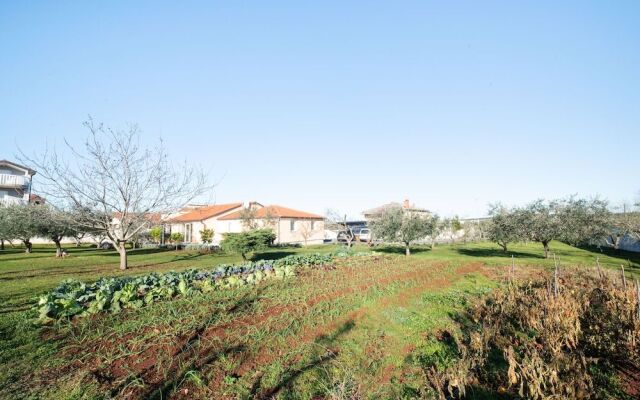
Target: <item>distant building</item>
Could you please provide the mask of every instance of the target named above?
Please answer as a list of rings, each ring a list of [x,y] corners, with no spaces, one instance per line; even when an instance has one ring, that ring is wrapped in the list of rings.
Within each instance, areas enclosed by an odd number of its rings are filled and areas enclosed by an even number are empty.
[[[307,244],[319,244],[324,242],[324,218],[320,215],[276,205],[265,206],[257,202],[237,203],[190,207],[171,217],[168,221],[171,231],[183,233],[185,243],[201,243],[200,231],[207,229],[214,229],[214,243],[219,243],[223,238],[225,233],[240,232],[248,229],[243,224],[243,213],[248,209],[253,210],[252,221],[258,228],[266,227],[273,230],[276,235],[276,243]]]
[[[29,168],[7,160],[0,160],[0,205],[26,204],[31,200],[32,178],[37,172]],[[41,202],[43,200],[38,197]]]
[[[397,208],[402,208],[405,212],[420,213],[427,215],[429,215],[432,213],[428,210],[423,208],[417,207],[413,204],[411,204],[409,200],[405,199],[402,203],[394,202],[388,203],[362,212],[366,220],[374,219],[382,215],[386,210]]]

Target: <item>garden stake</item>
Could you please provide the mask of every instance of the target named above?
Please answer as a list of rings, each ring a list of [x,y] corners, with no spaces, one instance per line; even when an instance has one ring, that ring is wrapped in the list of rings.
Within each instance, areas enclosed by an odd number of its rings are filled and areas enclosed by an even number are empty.
[[[627,288],[625,275],[624,271],[624,267],[621,263],[621,266],[622,282],[624,290],[628,289]]]
[[[599,261],[599,257],[597,257],[596,261],[598,273],[600,279],[602,280],[604,277],[603,278],[603,274]]]
[[[515,262],[513,254],[512,257],[512,262],[511,271],[512,279],[515,279]]]
[[[554,294],[556,298],[558,295],[558,265],[555,254],[554,252],[555,271],[554,272]]]
[[[639,321],[640,319],[640,284],[637,278],[635,279],[636,289],[636,293],[637,311],[637,317]]]

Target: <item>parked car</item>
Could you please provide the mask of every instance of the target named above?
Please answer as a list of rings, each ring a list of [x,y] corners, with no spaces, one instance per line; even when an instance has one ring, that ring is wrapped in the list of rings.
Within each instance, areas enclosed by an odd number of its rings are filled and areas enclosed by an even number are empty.
[[[114,249],[114,247],[112,243],[107,241],[104,241],[100,243],[99,248],[102,249],[106,250],[110,249]]]
[[[358,235],[358,238],[360,242],[369,242],[371,239],[371,234],[370,229],[366,228],[362,228],[364,229],[361,229]]]
[[[344,243],[348,242],[349,237],[351,237],[353,241],[355,238],[355,234],[354,236],[353,232],[345,231],[344,230],[338,232],[336,240],[339,243]]]

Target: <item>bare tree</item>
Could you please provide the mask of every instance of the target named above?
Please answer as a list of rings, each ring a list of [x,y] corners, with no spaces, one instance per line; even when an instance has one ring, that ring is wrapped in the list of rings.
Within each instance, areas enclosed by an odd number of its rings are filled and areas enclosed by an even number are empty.
[[[327,210],[325,218],[326,223],[325,228],[330,230],[334,230],[338,231],[338,238],[344,238],[348,247],[351,247],[353,242],[355,239],[355,235],[354,233],[347,223],[347,218],[346,214],[343,216],[338,212],[334,210]]]
[[[311,221],[301,221],[301,222],[298,226],[298,232],[303,239],[305,247],[307,245],[308,239],[312,236],[314,231],[313,228],[313,222]]]
[[[204,173],[186,165],[177,166],[172,165],[162,141],[154,148],[141,148],[140,143],[140,131],[136,125],[129,126],[127,130],[114,130],[90,119],[84,124],[90,133],[83,147],[79,148],[65,141],[69,153],[67,157],[48,147],[42,155],[30,157],[22,153],[22,158],[38,169],[43,181],[41,191],[51,203],[62,209],[73,210],[82,214],[78,222],[106,236],[120,254],[120,269],[127,269],[127,253],[125,245],[142,230],[148,228],[151,215],[163,215],[172,213],[212,187],[206,185],[206,177]]]
[[[247,230],[257,229],[259,225],[259,219],[257,215],[257,209],[250,204],[249,207],[243,208],[240,212],[239,216],[241,221],[242,226]]]

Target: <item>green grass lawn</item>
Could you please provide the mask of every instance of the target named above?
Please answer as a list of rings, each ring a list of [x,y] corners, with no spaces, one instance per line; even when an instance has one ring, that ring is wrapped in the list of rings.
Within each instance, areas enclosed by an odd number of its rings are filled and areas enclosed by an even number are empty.
[[[499,284],[513,253],[519,274],[551,268],[555,262],[542,258],[542,246],[533,243],[516,245],[506,254],[488,242],[415,248],[412,257],[401,256],[402,248],[376,247],[378,258],[344,259],[333,269],[304,269],[296,277],[233,290],[225,290],[157,303],[148,307],[40,327],[33,324],[32,299],[69,277],[91,282],[103,276],[140,275],[148,272],[212,267],[221,263],[240,262],[237,256],[176,251],[132,250],[129,271],[118,270],[118,254],[113,251],[69,248],[70,258],[56,259],[51,248],[37,248],[31,256],[19,250],[0,251],[0,398],[270,398],[346,397],[360,395],[366,398],[394,398],[415,396],[422,380],[416,359],[432,345],[424,334],[452,325],[452,317],[475,298]],[[639,276],[640,256],[632,253],[608,254],[552,242],[552,249],[562,266],[594,267],[597,257],[604,268],[619,269],[623,263],[630,275]],[[253,258],[277,258],[300,252],[331,252],[337,246],[317,246],[306,248],[283,248],[257,254]]]
[[[0,311],[16,308],[23,308],[31,304],[35,296],[58,285],[63,279],[72,278],[89,282],[108,276],[130,276],[146,274],[154,271],[158,272],[191,268],[207,268],[224,263],[238,263],[242,260],[239,255],[217,254],[204,254],[193,252],[158,249],[138,249],[129,251],[129,269],[125,271],[119,270],[119,254],[114,250],[104,250],[88,247],[68,247],[69,258],[55,258],[55,249],[50,246],[35,246],[32,254],[26,254],[23,248],[0,250]],[[305,249],[292,247],[275,249],[254,255],[255,259],[279,258],[299,252],[328,252],[336,249],[330,246],[311,246]]]

